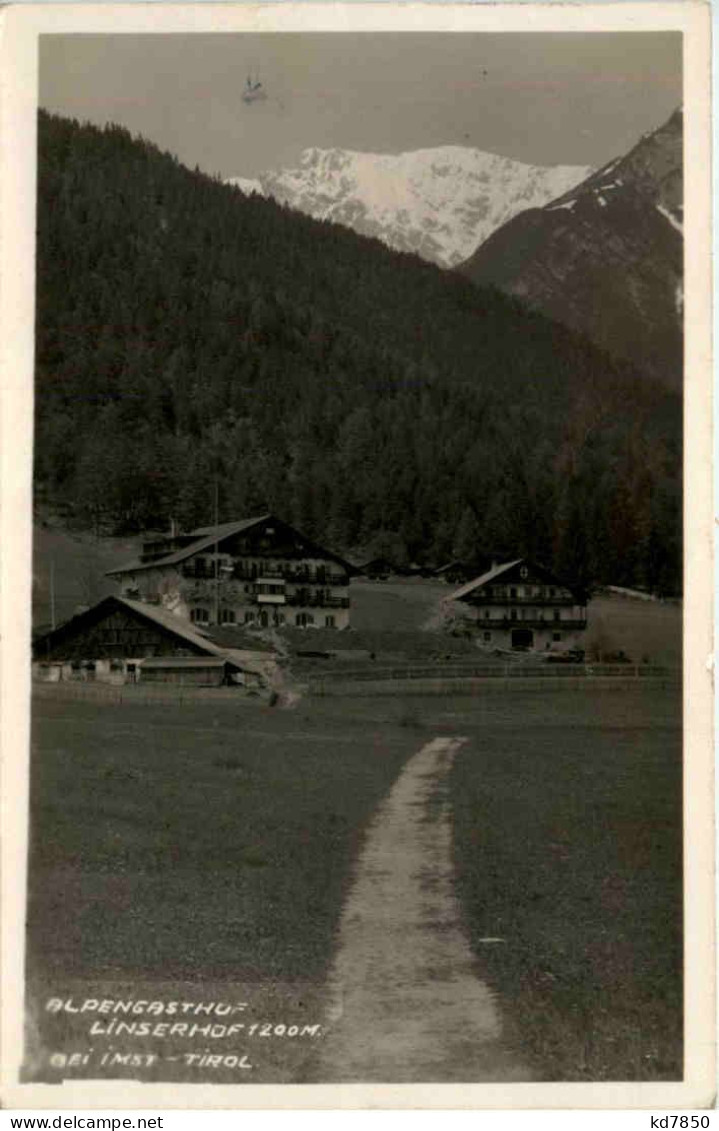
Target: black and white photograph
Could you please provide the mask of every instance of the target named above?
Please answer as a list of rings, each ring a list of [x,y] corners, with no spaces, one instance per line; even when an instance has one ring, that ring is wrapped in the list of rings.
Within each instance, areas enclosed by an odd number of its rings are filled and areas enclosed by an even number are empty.
[[[689,3],[629,17],[581,5],[563,26],[554,5],[476,10],[439,4],[427,22],[390,20],[391,5],[335,5],[300,24],[292,6],[241,7],[137,16],[90,8],[86,26],[40,5],[29,81],[5,104],[31,155],[10,187],[33,219],[17,290],[30,315],[15,381],[28,403],[16,432],[19,494],[3,493],[27,560],[25,595],[3,582],[4,616],[26,645],[3,679],[20,679],[13,707],[27,718],[3,749],[21,785],[12,811],[19,835],[16,1088],[62,1107],[64,1090],[88,1084],[121,1107],[124,1087],[178,1085],[242,1098],[260,1085],[448,1085],[467,1107],[534,1085],[542,1107],[560,1084],[601,1106],[604,1085],[624,1085],[636,1104],[651,1085],[698,1107],[711,1101],[711,952],[710,854],[710,700],[711,598],[700,547],[708,488],[708,249],[696,239],[710,168],[698,162],[709,82],[697,44],[708,31],[707,8]]]

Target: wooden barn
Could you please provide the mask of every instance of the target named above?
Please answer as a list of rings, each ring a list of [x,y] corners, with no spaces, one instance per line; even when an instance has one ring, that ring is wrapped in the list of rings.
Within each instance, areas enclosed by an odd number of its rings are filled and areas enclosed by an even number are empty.
[[[209,633],[160,608],[139,601],[112,596],[35,640],[33,646],[33,675],[43,681],[74,680],[117,683],[164,679],[170,682],[201,683],[268,683],[276,668],[276,659],[271,646],[250,638],[240,639],[236,635],[231,648],[214,642]]]

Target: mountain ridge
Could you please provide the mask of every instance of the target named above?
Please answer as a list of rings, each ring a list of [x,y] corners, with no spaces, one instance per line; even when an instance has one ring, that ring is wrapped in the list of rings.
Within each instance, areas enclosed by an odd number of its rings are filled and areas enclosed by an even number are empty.
[[[523,211],[493,233],[457,270],[480,285],[490,285],[581,333],[614,356],[625,359],[674,388],[681,389],[683,364],[683,221],[682,114],[679,108],[656,130],[644,135],[626,154],[613,160],[541,209]]]
[[[535,166],[470,147],[444,146],[390,154],[372,153],[346,149],[305,148],[296,166],[265,171],[255,178],[234,177],[226,181],[244,192],[270,197],[317,219],[341,223],[364,236],[377,237],[395,250],[414,253],[445,268],[459,265],[493,231],[522,209],[542,205],[581,181],[591,171],[585,166]]]

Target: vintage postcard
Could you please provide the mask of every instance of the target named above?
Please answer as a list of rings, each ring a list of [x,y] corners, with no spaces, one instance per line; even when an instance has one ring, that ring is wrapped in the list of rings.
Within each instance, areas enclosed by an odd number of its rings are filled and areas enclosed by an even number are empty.
[[[706,1107],[714,1095],[709,7],[704,4],[11,5],[2,10],[0,241],[2,257],[3,1104],[8,1107]]]

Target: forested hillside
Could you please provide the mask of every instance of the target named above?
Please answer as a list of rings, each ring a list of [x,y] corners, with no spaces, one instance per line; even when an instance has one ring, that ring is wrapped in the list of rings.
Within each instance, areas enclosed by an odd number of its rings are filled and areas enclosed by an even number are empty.
[[[532,555],[586,583],[608,581],[676,592],[680,584],[681,398],[609,359],[576,336],[499,294],[335,226],[318,222],[194,172],[118,127],[99,129],[40,113],[38,214],[36,491],[38,500],[65,509],[74,523],[113,533],[212,521],[217,483],[220,520],[272,510],[341,551],[383,552],[428,563],[483,550]]]

